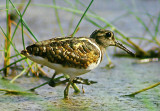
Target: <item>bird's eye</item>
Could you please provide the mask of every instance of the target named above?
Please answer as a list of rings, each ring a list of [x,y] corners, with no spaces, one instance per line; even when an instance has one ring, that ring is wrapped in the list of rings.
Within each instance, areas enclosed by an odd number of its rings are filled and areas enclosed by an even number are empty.
[[[106,34],[107,39],[109,37],[111,37],[111,33],[109,32],[107,33]]]

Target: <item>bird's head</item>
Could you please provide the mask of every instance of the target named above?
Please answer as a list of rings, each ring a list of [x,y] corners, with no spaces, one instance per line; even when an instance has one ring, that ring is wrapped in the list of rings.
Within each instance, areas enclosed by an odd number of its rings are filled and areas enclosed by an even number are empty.
[[[124,46],[122,44],[115,40],[114,35],[114,33],[113,32],[109,30],[99,29],[100,30],[96,30],[91,34],[90,38],[91,38],[95,39],[96,43],[105,48],[109,46],[114,46],[119,47],[119,48],[124,50],[125,51],[129,54],[133,56],[135,56],[135,54],[129,50]]]

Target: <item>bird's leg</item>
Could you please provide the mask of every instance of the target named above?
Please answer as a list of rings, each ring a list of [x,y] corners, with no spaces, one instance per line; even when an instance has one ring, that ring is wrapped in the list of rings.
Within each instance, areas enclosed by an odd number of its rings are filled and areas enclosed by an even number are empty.
[[[54,80],[54,79],[57,74],[57,72],[55,72],[52,77],[48,83],[49,86],[54,87],[56,86],[56,84]]]
[[[64,91],[64,98],[67,99],[68,99],[69,88],[72,83],[72,81],[70,79]]]
[[[74,89],[75,94],[76,93],[79,93],[80,91],[80,90],[76,84],[77,83],[72,82],[71,84]]]
[[[47,84],[52,87],[55,87],[56,86],[56,82],[55,84],[54,79],[57,73],[56,71],[49,82],[48,81],[40,85],[33,88],[29,89],[30,91],[34,91],[34,90]]]

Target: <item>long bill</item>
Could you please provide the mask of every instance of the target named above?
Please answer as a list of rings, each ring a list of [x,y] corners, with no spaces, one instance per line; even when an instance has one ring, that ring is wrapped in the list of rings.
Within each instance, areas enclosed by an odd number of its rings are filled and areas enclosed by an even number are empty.
[[[135,57],[135,54],[129,50],[127,48],[117,41],[115,41],[115,46],[120,48],[121,49],[125,51],[129,54]]]

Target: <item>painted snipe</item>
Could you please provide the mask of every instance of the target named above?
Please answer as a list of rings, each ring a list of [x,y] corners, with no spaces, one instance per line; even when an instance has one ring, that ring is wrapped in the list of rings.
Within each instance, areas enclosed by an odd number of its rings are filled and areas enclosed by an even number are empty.
[[[79,90],[73,81],[75,77],[86,73],[97,67],[101,62],[103,58],[103,55],[105,51],[105,48],[109,46],[115,46],[120,48],[127,52],[129,54],[133,56],[134,56],[134,53],[133,53],[126,48],[121,44],[115,40],[113,32],[108,30],[100,29],[99,30],[95,30],[90,36],[91,37],[59,37],[34,43],[34,44],[27,47],[26,50],[22,50],[21,54],[22,54],[31,60],[39,64],[41,64],[55,70],[55,74],[53,75],[52,79],[58,74],[62,73],[66,75],[69,75],[70,79],[64,91],[64,98],[68,98],[68,94],[70,85],[72,85],[77,92],[79,91]]]

